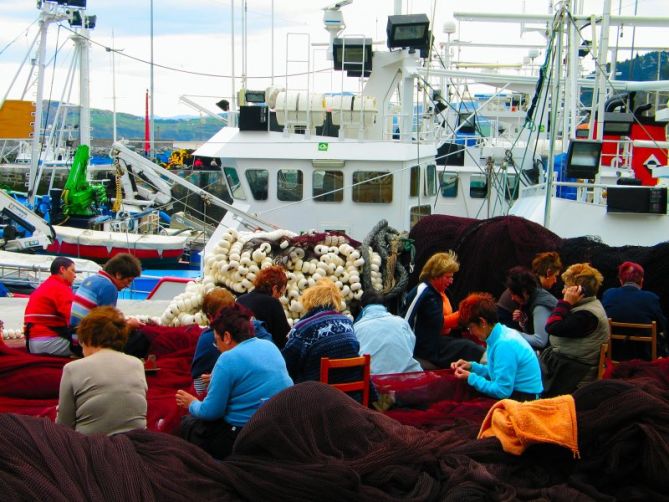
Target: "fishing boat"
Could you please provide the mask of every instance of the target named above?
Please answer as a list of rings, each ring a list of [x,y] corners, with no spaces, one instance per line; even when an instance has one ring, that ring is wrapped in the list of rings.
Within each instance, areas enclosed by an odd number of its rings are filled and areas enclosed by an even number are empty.
[[[109,161],[108,176],[112,185],[92,181],[88,173],[89,149],[91,141],[88,62],[91,30],[95,28],[96,16],[88,15],[85,5],[73,5],[67,2],[39,2],[39,29],[26,55],[25,63],[29,55],[33,56],[33,68],[27,81],[35,87],[35,102],[24,100],[30,85],[26,85],[20,100],[4,100],[0,103],[1,159],[12,159],[12,163],[2,162],[2,169],[6,172],[16,168],[19,174],[28,167],[26,192],[10,192],[14,198],[37,213],[56,229],[46,252],[103,261],[120,252],[128,252],[159,266],[170,267],[182,262],[185,254],[195,256],[203,232],[169,228],[169,216],[163,209],[172,203],[170,186],[149,171],[146,175],[128,165],[113,165]],[[68,78],[57,106],[43,98],[47,60],[46,49],[50,24],[68,24],[74,51]],[[57,169],[67,169],[67,178],[62,189],[54,187],[54,177]],[[74,80],[73,76],[78,73],[79,104],[75,105],[69,102]],[[31,229],[21,225],[15,225],[10,228],[22,237],[29,237]],[[43,179],[50,174],[47,193],[37,194]],[[75,106],[78,112],[78,124],[74,126],[70,111]],[[23,68],[23,63],[18,70],[12,85],[18,80]],[[37,249],[43,248],[43,242],[35,240]]]
[[[436,213],[481,218],[513,214],[537,221],[561,236],[592,235],[611,245],[629,244],[652,245],[665,239],[669,228],[664,173],[666,169],[666,104],[651,111],[635,112],[630,101],[619,96],[620,91],[669,90],[669,81],[637,83],[607,78],[608,31],[622,25],[667,26],[668,18],[634,18],[610,15],[610,2],[604,2],[604,8],[593,16],[561,4],[550,14],[517,17],[502,13],[485,15],[455,13],[456,20],[534,23],[547,34],[547,45],[532,58],[544,57],[532,74],[490,72],[491,64],[479,71],[468,71],[451,58],[438,54],[431,37],[438,35],[426,15],[393,15],[387,25],[389,51],[381,50],[370,40],[343,34],[342,6],[324,9],[326,29],[335,33],[331,46],[335,82],[358,78],[360,92],[350,93],[342,87],[319,93],[310,88],[272,87],[260,90],[247,88],[240,90],[238,115],[230,114],[231,124],[194,152],[195,159],[220,164],[235,207],[275,226],[296,231],[341,231],[360,241],[381,217],[400,230],[408,230],[423,216]],[[596,78],[583,78],[579,69],[580,30],[594,19]],[[258,226],[228,212],[211,241],[215,244],[226,229]],[[594,98],[588,106],[581,105],[581,91],[595,88]],[[473,86],[485,86],[489,91],[473,96],[463,90]],[[390,38],[404,29],[414,38],[398,41]],[[626,120],[631,131],[620,128],[619,120]],[[449,55],[450,29],[443,53]],[[594,160],[585,174],[583,160]],[[564,165],[556,182],[557,172],[564,157]],[[593,156],[591,144],[602,153]],[[287,61],[297,60],[288,50]]]

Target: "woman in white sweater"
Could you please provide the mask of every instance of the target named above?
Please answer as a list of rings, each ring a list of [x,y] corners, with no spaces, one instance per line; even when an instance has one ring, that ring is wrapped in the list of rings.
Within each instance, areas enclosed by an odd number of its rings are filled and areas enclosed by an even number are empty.
[[[99,307],[93,309],[81,322],[77,331],[78,338],[83,350],[84,358],[73,361],[64,366],[60,387],[57,422],[85,434],[102,433],[108,435],[146,427],[147,402],[146,398],[147,384],[143,365],[140,359],[121,352],[128,338],[129,330],[124,315],[114,307]]]

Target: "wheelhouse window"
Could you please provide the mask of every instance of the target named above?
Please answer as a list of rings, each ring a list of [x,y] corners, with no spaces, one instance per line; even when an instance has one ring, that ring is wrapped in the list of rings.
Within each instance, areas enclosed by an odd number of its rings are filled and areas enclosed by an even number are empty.
[[[420,167],[416,165],[410,168],[410,197],[419,197],[420,177]]]
[[[386,171],[355,171],[353,174],[352,198],[354,202],[365,203],[391,203],[393,199],[393,175]]]
[[[303,197],[303,173],[301,170],[289,169],[280,169],[277,174],[277,196],[278,200],[287,202],[300,201]]]
[[[344,176],[342,171],[327,170],[317,170],[313,172],[312,181],[312,194],[316,202],[341,202],[343,199]]]
[[[410,208],[410,225],[411,229],[420,219],[431,214],[431,205],[421,205],[419,206],[414,206]]]
[[[436,167],[433,163],[429,165],[427,165],[425,175],[425,187],[424,194],[427,196],[432,196],[436,195],[437,191],[437,180]]]
[[[471,198],[486,198],[488,188],[486,175],[480,174],[475,174],[470,176],[470,187],[469,189]]]
[[[233,199],[242,200],[246,200],[246,196],[243,188],[241,185],[239,176],[236,169],[232,167],[224,167],[224,174],[231,194]]]
[[[447,198],[456,198],[458,194],[458,188],[459,178],[457,173],[449,172],[441,172],[440,175],[440,190],[442,197]]]
[[[269,172],[264,169],[248,169],[245,173],[247,181],[250,187],[251,192],[254,199],[259,201],[268,199],[268,194]]]

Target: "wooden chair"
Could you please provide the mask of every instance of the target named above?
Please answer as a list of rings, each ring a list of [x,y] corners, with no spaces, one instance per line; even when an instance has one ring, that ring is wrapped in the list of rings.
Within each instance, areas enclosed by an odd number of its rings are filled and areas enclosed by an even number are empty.
[[[657,360],[657,327],[656,320],[649,324],[639,323],[629,323],[617,322],[609,319],[611,335],[608,350],[608,357],[614,365],[620,361],[613,360],[612,353],[612,348],[614,340],[628,341],[651,344],[651,361]],[[641,334],[645,331],[645,334]]]
[[[371,359],[369,353],[358,357],[340,359],[332,359],[325,357],[321,358],[320,377],[320,381],[336,388],[346,393],[357,392],[362,392],[362,403],[366,408],[369,404],[370,388],[370,361]],[[358,380],[344,383],[329,383],[329,370],[333,368],[355,368],[356,367],[362,368],[362,380]]]
[[[600,351],[598,369],[597,380],[601,380],[606,370],[607,360],[607,355],[609,348],[610,343],[603,343],[600,348]]]

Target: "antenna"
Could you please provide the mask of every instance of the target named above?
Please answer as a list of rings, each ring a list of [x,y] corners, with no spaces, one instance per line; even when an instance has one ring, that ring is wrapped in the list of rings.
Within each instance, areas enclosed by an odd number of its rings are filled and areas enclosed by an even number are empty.
[[[333,60],[333,44],[336,37],[344,30],[346,26],[343,20],[343,16],[340,9],[345,6],[351,4],[353,0],[342,0],[322,9],[324,11],[323,20],[326,29],[330,35],[329,48],[327,52],[327,60]]]

